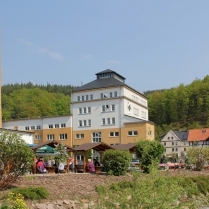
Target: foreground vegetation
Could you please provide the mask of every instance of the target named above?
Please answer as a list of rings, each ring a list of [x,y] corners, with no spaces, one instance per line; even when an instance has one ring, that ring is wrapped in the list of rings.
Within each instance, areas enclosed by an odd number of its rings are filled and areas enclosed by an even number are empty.
[[[159,173],[155,171],[154,173],[144,175],[139,173],[133,173],[133,180],[127,180],[117,183],[105,186],[97,186],[97,190],[99,195],[99,199],[98,203],[97,208],[102,208],[111,209],[115,208],[128,209],[126,208],[135,209],[173,209],[187,209],[185,208],[193,209],[197,209],[209,205],[209,198],[208,194],[209,190],[209,186],[208,182],[209,178],[208,176],[186,177],[182,176],[171,177],[159,175]]]

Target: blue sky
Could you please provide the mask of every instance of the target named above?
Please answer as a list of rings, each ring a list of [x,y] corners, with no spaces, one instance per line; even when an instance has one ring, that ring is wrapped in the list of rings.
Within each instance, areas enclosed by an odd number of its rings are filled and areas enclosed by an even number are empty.
[[[188,0],[177,1],[159,0],[130,0],[99,0],[43,0],[30,1],[24,0],[12,1],[0,0],[1,57],[2,63],[2,84],[22,83],[33,82],[39,84],[57,84],[78,86],[90,82],[96,78],[95,74],[106,69],[114,70],[126,78],[126,83],[139,91],[144,91],[176,87],[181,84],[189,84],[197,78],[202,79],[209,73],[209,0],[196,1]]]

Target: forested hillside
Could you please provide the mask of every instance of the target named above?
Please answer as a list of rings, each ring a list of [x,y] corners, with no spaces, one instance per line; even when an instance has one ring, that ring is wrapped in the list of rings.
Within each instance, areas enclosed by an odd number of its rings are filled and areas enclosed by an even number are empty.
[[[149,114],[149,119],[156,123],[157,139],[163,133],[170,129],[177,130],[192,128],[209,127],[209,76],[207,76],[202,80],[197,79],[190,84],[185,86],[182,84],[177,87],[169,89],[166,89],[162,91],[158,91],[148,94]]]
[[[46,86],[42,85],[35,85],[31,83],[25,84],[9,84],[2,86],[2,119],[5,120],[25,118],[43,117],[50,116],[65,115],[70,113],[70,95],[71,91],[74,87],[70,85],[65,86],[59,85],[53,85],[47,84]]]
[[[148,98],[149,112],[149,120],[155,122],[156,126],[156,139],[159,139],[161,135],[170,129],[177,130],[185,130],[189,128],[209,127],[209,76],[206,76],[203,80],[195,79],[190,85],[186,85],[181,84],[177,87],[168,89],[148,91],[144,93]],[[69,85],[64,86],[60,85],[53,85],[47,84],[46,86],[42,85],[35,85],[31,83],[25,84],[10,84],[2,86],[2,116],[3,120],[25,118],[44,117],[48,116],[65,115],[70,113],[70,96],[71,90],[76,87]]]

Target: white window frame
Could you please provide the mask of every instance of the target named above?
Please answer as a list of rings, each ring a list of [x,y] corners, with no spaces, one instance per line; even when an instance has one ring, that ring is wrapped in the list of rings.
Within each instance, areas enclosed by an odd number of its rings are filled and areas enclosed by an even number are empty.
[[[65,123],[61,123],[61,128],[65,128],[66,126],[66,124]]]
[[[51,129],[53,128],[53,124],[49,124],[48,126],[50,130]]]
[[[128,131],[128,136],[138,136],[138,132],[139,131],[133,130],[132,131]],[[135,133],[136,131],[137,133],[137,134]]]
[[[47,140],[54,140],[54,134],[48,134],[47,136]]]
[[[102,137],[101,132],[93,132],[92,135],[92,141],[93,143],[97,143],[102,141]]]
[[[119,132],[110,132],[109,135],[109,137],[119,137]]]
[[[59,134],[59,139],[62,140],[67,140],[67,134],[65,133],[63,134]]]
[[[36,130],[40,130],[41,129],[41,125],[37,125],[36,128]]]
[[[42,139],[42,135],[35,135],[35,140],[41,140]]]
[[[75,138],[78,139],[83,139],[84,138],[84,134],[76,134]]]
[[[59,124],[54,124],[55,128],[59,128]]]

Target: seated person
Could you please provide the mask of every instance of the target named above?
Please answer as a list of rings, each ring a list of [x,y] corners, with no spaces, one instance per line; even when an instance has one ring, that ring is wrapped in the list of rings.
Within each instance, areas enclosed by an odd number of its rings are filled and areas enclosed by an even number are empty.
[[[89,172],[92,173],[96,173],[95,167],[91,160],[92,159],[88,159],[88,161],[86,165]]]
[[[59,164],[57,161],[58,160],[55,160],[55,164],[52,166],[55,166],[55,173],[57,173],[62,172],[60,173],[65,172],[65,170],[64,166],[65,168],[64,163],[60,162]]]
[[[36,162],[36,166],[39,173],[46,173],[47,171],[45,167],[45,165],[43,161],[43,157],[40,157],[38,161]]]
[[[59,172],[63,172],[61,173],[65,172],[65,166],[63,162],[60,162],[58,168],[59,168]]]
[[[74,172],[74,159],[73,158],[69,158],[69,168],[70,172]]]
[[[96,159],[93,160],[95,166],[100,166],[100,164],[98,160]]]

